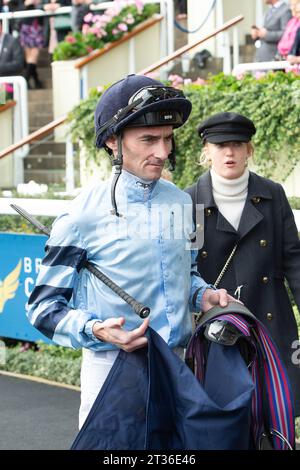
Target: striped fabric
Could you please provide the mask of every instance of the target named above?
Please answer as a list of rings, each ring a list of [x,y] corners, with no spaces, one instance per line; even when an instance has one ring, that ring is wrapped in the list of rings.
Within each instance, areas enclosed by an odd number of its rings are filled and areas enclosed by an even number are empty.
[[[267,433],[275,450],[286,450],[294,448],[295,440],[294,415],[292,395],[286,370],[280,358],[279,353],[265,326],[258,319],[253,325],[239,314],[226,314],[215,317],[212,321],[219,320],[226,321],[236,327],[252,344],[254,352],[249,368],[255,387],[252,400],[252,428],[255,447],[260,449],[260,443],[263,433]],[[193,359],[196,364],[196,369],[195,373],[200,381],[204,384],[205,370],[204,342],[198,339],[205,325],[196,331],[187,352],[189,360]],[[267,420],[268,429],[264,429]],[[266,409],[268,416],[263,416]]]

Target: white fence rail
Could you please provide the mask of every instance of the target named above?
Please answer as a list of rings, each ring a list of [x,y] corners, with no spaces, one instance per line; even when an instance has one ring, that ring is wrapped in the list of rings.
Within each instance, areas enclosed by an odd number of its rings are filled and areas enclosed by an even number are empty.
[[[28,109],[27,86],[25,78],[21,76],[2,76],[0,79],[0,83],[8,83],[13,85],[13,99],[17,102],[13,109],[13,142],[18,142],[28,135],[29,126],[28,121]],[[25,145],[14,152],[14,185],[16,185],[23,182],[24,178],[23,158],[28,154],[29,149],[29,145]]]
[[[269,70],[284,70],[291,67],[291,64],[287,61],[272,61],[268,62],[261,62],[245,63],[241,63],[237,65],[233,68],[232,74],[236,76],[240,75],[246,72],[271,71]]]
[[[10,207],[10,204],[14,204],[18,205],[23,208],[29,213],[33,215],[56,216],[62,212],[68,203],[68,200],[47,199],[15,198],[0,198],[0,215],[17,215],[16,211]]]
[[[69,201],[67,200],[46,199],[8,198],[0,198],[0,215],[2,214],[16,215],[16,213],[10,206],[10,204],[14,204],[18,205],[22,207],[31,214],[35,215],[56,216],[60,214],[66,207]],[[298,230],[300,233],[300,210],[293,210],[293,212]]]

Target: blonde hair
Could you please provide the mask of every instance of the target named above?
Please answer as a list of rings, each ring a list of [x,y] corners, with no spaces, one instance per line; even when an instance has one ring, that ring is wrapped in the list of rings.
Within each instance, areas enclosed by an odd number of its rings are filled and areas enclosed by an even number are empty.
[[[204,167],[209,168],[211,165],[211,160],[208,156],[206,150],[207,142],[204,143],[206,144],[204,144],[198,161],[197,164]],[[248,148],[248,145],[250,149],[249,156],[246,158],[253,158],[253,162],[255,163],[254,156],[254,147],[251,141],[247,142],[246,143]],[[300,4],[300,0],[296,0],[299,1]]]
[[[209,167],[210,165],[211,160],[208,157],[205,150],[205,145],[207,144],[204,144],[204,145],[201,152],[199,159],[197,163],[198,163],[198,165],[205,167]]]

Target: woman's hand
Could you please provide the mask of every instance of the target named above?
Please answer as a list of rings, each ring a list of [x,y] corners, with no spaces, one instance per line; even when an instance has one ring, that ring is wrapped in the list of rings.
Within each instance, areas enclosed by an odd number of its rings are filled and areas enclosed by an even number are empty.
[[[288,54],[287,59],[291,65],[298,64],[300,63],[300,56],[289,55]]]

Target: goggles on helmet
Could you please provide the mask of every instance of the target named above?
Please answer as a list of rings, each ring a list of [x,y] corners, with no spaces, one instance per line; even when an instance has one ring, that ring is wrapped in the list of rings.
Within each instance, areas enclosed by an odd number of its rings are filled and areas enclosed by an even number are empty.
[[[179,98],[185,98],[184,93],[180,90],[176,89],[172,87],[156,86],[151,86],[147,87],[144,87],[140,89],[131,96],[128,101],[128,105],[123,108],[119,109],[117,113],[108,121],[102,126],[97,130],[97,136],[101,134],[112,125],[116,124],[127,116],[131,112],[133,113],[151,104],[170,99]],[[176,124],[179,124],[178,117],[176,120]],[[166,122],[164,119],[162,122]]]
[[[185,97],[182,91],[172,87],[152,86],[144,87],[139,90],[129,99],[128,104],[129,105],[136,103],[134,108],[132,108],[132,111],[136,111],[150,104],[160,101],[169,99],[180,98],[185,98]]]

